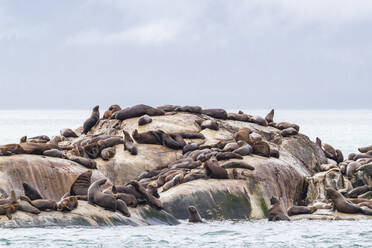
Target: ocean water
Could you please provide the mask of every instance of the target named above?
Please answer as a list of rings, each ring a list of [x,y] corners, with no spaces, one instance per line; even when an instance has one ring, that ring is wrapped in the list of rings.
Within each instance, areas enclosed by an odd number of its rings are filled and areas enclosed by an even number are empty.
[[[237,221],[208,222],[201,224],[191,224],[185,223],[175,226],[116,227],[94,228],[67,227],[61,228],[34,228],[0,229],[0,247],[145,247],[372,247],[372,219],[357,221],[300,221],[271,223],[265,220],[255,221]],[[344,155],[356,151],[358,147],[372,145],[372,110],[276,110],[275,117],[276,122],[285,121],[292,122],[300,125],[300,132],[307,135],[313,140],[317,137],[343,151]],[[79,127],[90,114],[90,110],[31,110],[0,110],[0,144],[15,143],[24,135],[30,137],[43,134],[51,136],[58,134],[60,129],[68,127],[73,129]],[[264,116],[269,110],[247,110],[246,113]]]

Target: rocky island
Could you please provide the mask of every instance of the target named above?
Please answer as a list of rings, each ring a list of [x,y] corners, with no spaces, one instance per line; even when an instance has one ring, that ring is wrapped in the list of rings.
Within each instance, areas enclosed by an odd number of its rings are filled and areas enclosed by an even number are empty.
[[[229,113],[222,109],[203,109],[198,106],[177,106],[169,105],[154,107],[142,104],[122,109],[117,105],[112,105],[101,118],[98,106],[94,107],[91,115],[79,129],[73,130],[63,127],[59,135],[52,137],[42,135],[35,137],[22,137],[19,144],[0,145],[0,227],[64,226],[77,225],[96,226],[169,224],[175,225],[197,213],[205,220],[248,219],[290,220],[307,219],[325,219],[329,220],[371,218],[372,211],[372,146],[359,148],[359,153],[352,153],[345,158],[340,150],[322,142],[319,138],[314,142],[301,132],[298,125],[285,122],[275,123],[273,109],[266,117],[254,116],[241,112]]]

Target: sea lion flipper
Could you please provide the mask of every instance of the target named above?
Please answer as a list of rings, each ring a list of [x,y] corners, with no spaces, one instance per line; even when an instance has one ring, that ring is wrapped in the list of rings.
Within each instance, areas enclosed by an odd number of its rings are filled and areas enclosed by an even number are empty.
[[[72,184],[70,188],[70,195],[86,195],[91,184],[91,180],[92,172],[91,170],[88,170],[78,176]]]

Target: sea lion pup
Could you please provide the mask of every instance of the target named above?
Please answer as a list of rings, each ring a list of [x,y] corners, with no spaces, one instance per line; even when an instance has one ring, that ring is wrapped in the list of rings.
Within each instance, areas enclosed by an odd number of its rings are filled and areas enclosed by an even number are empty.
[[[362,153],[366,153],[370,151],[372,151],[372,145],[364,147],[362,147],[358,148],[358,151]]]
[[[253,170],[255,169],[254,167],[244,162],[240,161],[230,161],[223,163],[221,166],[222,168],[229,169],[237,168]]]
[[[78,206],[78,200],[76,196],[67,196],[69,197],[64,197],[58,202],[57,203],[57,210],[60,211],[64,212],[67,211],[71,211],[77,208]]]
[[[107,161],[111,159],[111,158],[115,156],[116,152],[116,150],[112,147],[108,147],[104,149],[101,152],[101,157],[102,159]]]
[[[287,210],[288,217],[289,216],[290,216],[302,214],[310,214],[314,213],[317,209],[315,207],[311,206],[310,207],[306,206],[293,206]]]
[[[73,130],[69,128],[65,128],[65,129],[60,130],[60,135],[66,138],[71,138],[69,137],[74,138],[79,136],[73,131]]]
[[[175,112],[177,108],[181,107],[177,105],[163,105],[161,106],[156,107],[156,108],[161,110],[165,112]]]
[[[208,177],[218,179],[228,179],[228,174],[225,168],[222,168],[215,157],[213,157],[204,163],[204,168]]]
[[[80,164],[89,169],[97,169],[97,166],[95,161],[91,159],[78,156],[68,156],[67,159]]]
[[[284,129],[280,132],[283,137],[287,137],[292,136],[298,134],[298,131],[292,127]]]
[[[188,213],[189,213],[189,217],[188,221],[191,223],[201,223],[203,222],[201,217],[197,209],[193,206],[189,206],[187,209]]]
[[[25,152],[21,145],[19,144],[6,144],[8,145],[4,145],[0,146],[0,156],[8,156],[16,154],[24,154]]]
[[[131,155],[137,155],[138,153],[137,148],[134,144],[134,142],[130,135],[127,131],[123,130],[124,140],[124,150],[128,150],[129,151]]]
[[[290,221],[290,219],[286,212],[282,206],[280,200],[273,196],[270,200],[271,205],[272,205],[270,209],[268,211],[268,220],[271,221],[279,221],[281,220]]]
[[[240,155],[236,153],[230,152],[220,152],[216,155],[216,159],[219,161],[221,160],[238,159],[242,159],[244,158]]]
[[[44,157],[45,156],[54,157],[62,158],[63,156],[63,155],[62,151],[61,151],[57,149],[49,149],[51,150],[47,150],[43,152]]]
[[[252,146],[253,150],[253,154],[254,154],[266,157],[270,157],[271,151],[270,152],[270,147],[267,142],[263,141],[259,141],[261,142],[254,143]]]
[[[159,132],[155,131],[151,131],[140,133],[139,134],[137,129],[135,129],[132,134],[132,136],[137,143],[142,144],[151,144],[162,145],[162,140],[161,135]]]
[[[13,219],[12,218],[11,214],[16,212],[17,210],[17,204],[5,203],[7,204],[1,204],[0,207],[0,215],[6,215],[9,220]]]
[[[274,120],[274,109],[272,109],[265,117],[265,119],[267,122],[268,123],[274,122],[273,118]]]
[[[105,112],[102,119],[110,119],[113,114],[122,109],[121,108],[119,105],[115,104],[113,105],[111,105]]]
[[[191,113],[200,114],[202,113],[202,108],[199,106],[182,106],[184,107],[179,107],[175,109],[175,111],[180,112],[187,112]]]
[[[188,143],[190,144],[186,144],[183,148],[183,154],[185,154],[191,151],[197,150],[199,147],[200,146],[196,143]]]
[[[31,200],[33,201],[34,200],[43,199],[43,198],[39,192],[34,188],[28,184],[26,183],[21,184],[23,185],[24,192],[27,197]]]
[[[123,109],[115,113],[115,119],[122,120],[120,121],[127,119],[135,117],[139,117],[146,114],[150,116],[159,116],[164,115],[165,112],[161,110],[142,104],[141,104]]]
[[[143,186],[137,181],[131,181],[129,184],[131,185],[139,192],[143,195],[149,204],[149,205],[158,209],[162,209],[162,204],[160,200],[155,197],[151,194],[149,194]]]
[[[91,129],[93,127],[99,122],[100,115],[99,111],[99,107],[98,105],[93,108],[93,109],[90,117],[84,122],[83,127],[83,134],[87,134]]]
[[[73,182],[70,188],[69,194],[72,196],[77,196],[80,200],[79,196],[85,196],[88,194],[88,190],[91,184],[91,180],[92,172],[91,170],[87,170],[79,175]]]
[[[256,124],[263,126],[268,126],[268,123],[263,117],[259,116],[254,116],[251,121]]]
[[[201,129],[205,129],[207,128],[213,130],[218,130],[219,128],[218,123],[214,120],[206,120],[202,122],[201,125]]]
[[[366,185],[362,185],[364,186],[360,186],[355,188],[348,192],[347,193],[346,195],[350,198],[357,198],[358,196],[363,194],[369,191],[372,191],[372,186]]]
[[[226,120],[227,118],[227,112],[223,109],[203,109],[202,111],[202,115],[203,114],[210,116],[214,118]]]
[[[146,115],[141,116],[138,121],[138,125],[142,126],[152,122],[152,118],[150,116],[146,114]]]

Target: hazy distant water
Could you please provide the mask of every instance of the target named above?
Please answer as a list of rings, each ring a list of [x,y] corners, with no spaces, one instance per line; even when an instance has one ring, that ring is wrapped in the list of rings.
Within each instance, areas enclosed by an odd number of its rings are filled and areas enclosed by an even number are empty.
[[[372,110],[347,110],[343,111],[339,110],[277,110],[275,114],[275,122],[285,121],[292,122],[300,125],[300,132],[307,135],[314,141],[316,137],[320,137],[323,141],[332,145],[337,148],[341,149],[345,154],[355,151],[358,147],[372,145]],[[90,110],[27,110],[0,110],[0,144],[12,143],[18,142],[20,137],[26,135],[30,137],[37,135],[43,134],[51,136],[58,134],[60,129],[68,127],[74,129],[79,127],[90,114]],[[267,114],[268,110],[247,110],[246,113],[264,116]]]
[[[372,220],[354,221],[304,221],[273,223],[263,221],[219,222],[193,225],[183,224],[176,226],[120,227],[108,228],[38,228],[16,229],[0,229],[0,247],[143,247],[284,247],[372,247]],[[318,136],[324,141],[340,149],[346,154],[356,150],[360,146],[372,145],[372,110],[359,110],[337,111],[332,110],[312,111],[305,111],[277,110],[275,120],[292,122],[300,125],[302,133],[306,134],[313,140]],[[67,127],[74,129],[82,125],[83,121],[90,115],[90,110],[72,111],[0,111],[0,144],[18,142],[19,138],[24,135],[32,136],[43,134],[51,136],[58,134],[60,129]],[[250,114],[266,115],[267,110],[244,111]]]

